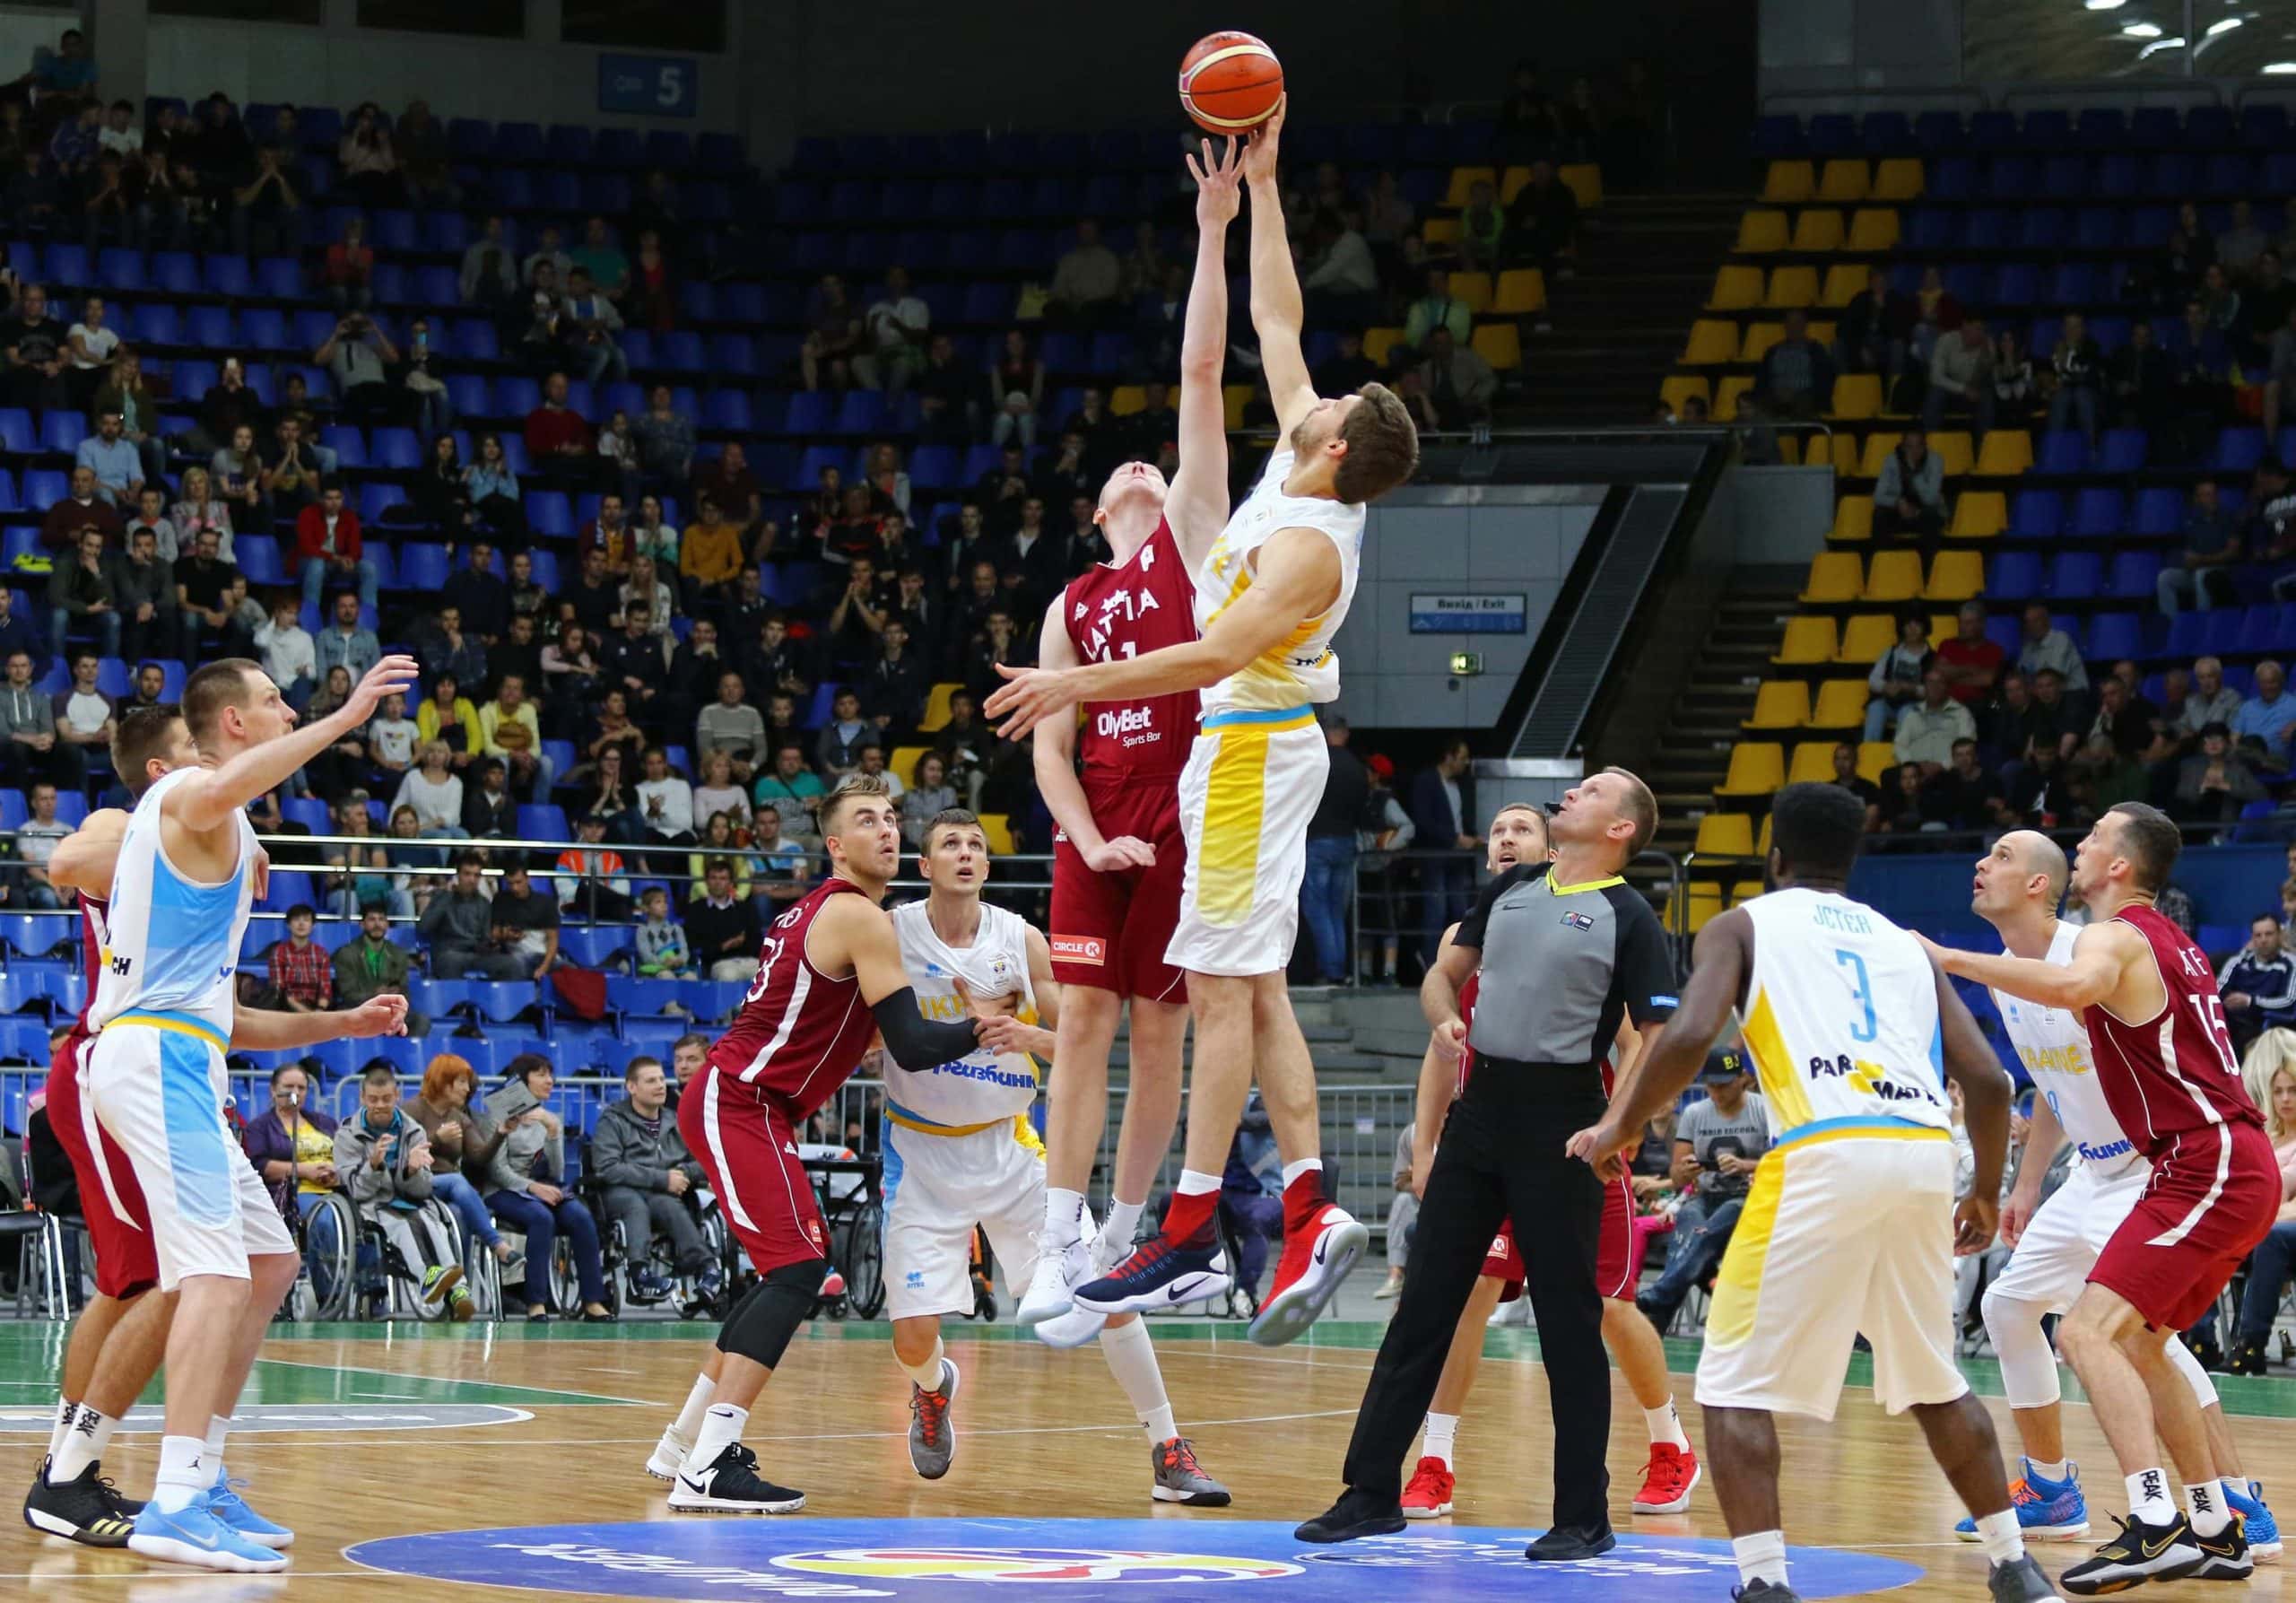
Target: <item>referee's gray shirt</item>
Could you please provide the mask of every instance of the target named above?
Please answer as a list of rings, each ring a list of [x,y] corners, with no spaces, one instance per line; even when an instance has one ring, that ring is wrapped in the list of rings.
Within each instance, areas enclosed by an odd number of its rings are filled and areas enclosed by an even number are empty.
[[[1648,902],[1618,876],[1572,885],[1555,884],[1551,866],[1526,864],[1512,868],[1491,884],[1457,932],[1454,944],[1481,951],[1481,973],[1469,1040],[1478,1056],[1546,1064],[1597,1064],[1607,1056],[1623,1016],[1641,1030],[1665,1022],[1678,1004],[1672,945]]]

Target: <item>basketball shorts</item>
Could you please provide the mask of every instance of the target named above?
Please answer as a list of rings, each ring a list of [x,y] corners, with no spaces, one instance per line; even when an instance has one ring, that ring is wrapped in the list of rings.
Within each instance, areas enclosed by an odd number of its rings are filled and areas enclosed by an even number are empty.
[[[262,1179],[229,1128],[223,1111],[226,1093],[225,1041],[205,1021],[182,1015],[146,1012],[122,1015],[91,1038],[83,1055],[83,1088],[103,1131],[117,1144],[146,1202],[159,1285],[163,1292],[175,1292],[185,1276],[202,1275],[246,1279],[251,1256],[297,1253],[297,1245]]]
[[[787,1115],[752,1087],[713,1066],[682,1096],[677,1112],[680,1135],[705,1169],[730,1230],[761,1276],[791,1264],[828,1258],[827,1237],[813,1189]]]
[[[1890,1412],[1953,1401],[1969,1390],[1952,1354],[1954,1150],[1943,1129],[1900,1137],[1864,1134],[1786,1142],[1762,1157],[1718,1276],[1696,1381],[1696,1399],[1702,1404],[1831,1419],[1857,1338],[1863,1332],[1873,1348],[1874,1399]]]
[[[1093,817],[1104,838],[1132,835],[1152,847],[1156,860],[1151,867],[1105,872],[1091,870],[1064,832],[1056,832],[1049,942],[1053,977],[1064,985],[1083,985],[1156,1001],[1186,1002],[1186,975],[1165,957],[1178,923],[1187,855],[1180,824],[1178,779],[1174,774],[1086,773],[1083,783]]]
[[[55,1052],[46,1090],[46,1107],[52,1131],[71,1163],[95,1261],[95,1282],[100,1294],[122,1299],[157,1283],[159,1270],[145,1198],[126,1152],[101,1127],[85,1093],[83,1050],[92,1038],[76,1026]]]
[[[1300,892],[1305,875],[1307,827],[1322,798],[1329,765],[1328,746],[1308,706],[1284,710],[1230,710],[1205,716],[1180,780],[1180,815],[1187,845],[1187,863],[1178,922],[1165,961],[1192,972],[1238,977],[1283,971],[1290,963],[1297,934]]]
[[[2088,1278],[2126,1300],[2155,1330],[2183,1331],[2211,1309],[2235,1271],[2272,1228],[2281,1201],[2282,1178],[2269,1138],[2256,1126],[2233,1123],[2182,1134],[2166,1158],[2154,1163],[2145,1189],[2100,1254]]]
[[[2070,1309],[2096,1267],[2102,1251],[2138,1203],[2151,1179],[2149,1164],[2140,1160],[2109,1172],[2085,1162],[2074,1167],[2063,1183],[2035,1212],[1988,1294],[2036,1306],[2060,1315]]]
[[[1045,1209],[1045,1170],[1042,1148],[1024,1115],[957,1135],[916,1128],[889,1116],[884,1125],[883,1212],[883,1269],[886,1319],[970,1314],[975,1303],[970,1278],[970,1243],[976,1222],[984,1229],[1008,1289],[1017,1295],[1033,1276]]]
[[[1630,1179],[1625,1177],[1605,1187],[1596,1262],[1596,1284],[1599,1294],[1606,1300],[1631,1300],[1639,1279],[1639,1264],[1633,1252],[1635,1212]],[[1521,1296],[1526,1277],[1524,1260],[1515,1241],[1511,1220],[1502,1224],[1487,1254],[1480,1275],[1502,1281],[1501,1302],[1511,1302]]]

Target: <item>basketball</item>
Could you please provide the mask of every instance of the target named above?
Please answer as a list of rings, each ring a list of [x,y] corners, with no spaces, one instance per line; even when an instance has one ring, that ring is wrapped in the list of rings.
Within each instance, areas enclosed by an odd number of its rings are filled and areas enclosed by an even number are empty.
[[[1274,112],[1283,93],[1283,72],[1271,48],[1256,37],[1238,31],[1220,31],[1203,38],[1185,55],[1178,76],[1178,91],[1184,109],[1201,127],[1213,134],[1241,134],[1261,124]]]

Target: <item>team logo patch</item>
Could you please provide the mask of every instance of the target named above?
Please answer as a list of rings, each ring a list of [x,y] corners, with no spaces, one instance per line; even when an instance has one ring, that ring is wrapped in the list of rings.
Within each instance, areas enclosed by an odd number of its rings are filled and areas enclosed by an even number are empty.
[[[1274,1580],[1302,1573],[1300,1566],[1278,1561],[1196,1555],[1091,1548],[892,1547],[851,1548],[779,1556],[772,1561],[777,1567],[838,1577],[889,1580],[955,1580],[1002,1582],[1074,1583],[1092,1581],[1162,1584],[1183,1582]]]
[[[1106,962],[1106,942],[1103,938],[1054,935],[1049,937],[1050,954],[1055,961],[1099,966]]]
[[[822,1251],[826,1250],[823,1229],[821,1221],[817,1217],[805,1220],[805,1230],[808,1239],[816,1250]]]
[[[1561,920],[1562,924],[1581,931],[1592,930],[1596,921],[1591,916],[1578,912],[1573,911],[1563,914]]]

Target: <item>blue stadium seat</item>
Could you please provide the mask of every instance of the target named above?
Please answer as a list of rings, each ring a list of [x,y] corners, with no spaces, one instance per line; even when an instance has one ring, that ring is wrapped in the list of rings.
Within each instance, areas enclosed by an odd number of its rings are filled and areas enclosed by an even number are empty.
[[[257,266],[257,283],[262,294],[274,299],[292,301],[302,298],[303,289],[300,264],[294,258],[290,257],[265,257]]]
[[[589,970],[606,970],[631,951],[632,938],[627,926],[566,923],[561,928],[561,953],[569,963]]]
[[[313,876],[303,871],[289,869],[274,869],[270,875],[266,895],[257,904],[260,910],[283,913],[295,904],[318,905],[319,898]]]
[[[2140,615],[2132,612],[2099,614],[2093,621],[2090,633],[2089,655],[2101,661],[2144,657]]]
[[[2120,475],[2138,472],[2145,466],[2149,455],[2149,442],[2145,431],[2138,426],[2109,430],[2102,438],[2099,470],[2109,474]],[[2143,497],[2152,492],[2140,492],[2139,518],[2144,515]]]
[[[573,833],[563,810],[552,804],[520,804],[517,808],[516,826],[521,838],[535,841],[555,841],[573,840]]]
[[[1999,601],[2020,601],[2038,597],[2043,593],[2041,560],[2038,554],[2028,551],[2010,550],[2000,553],[1994,560],[1993,570],[1987,578],[1987,593],[1989,599]]]
[[[434,592],[442,589],[449,575],[446,549],[442,543],[419,542],[402,542],[397,549],[399,587],[411,590]]]
[[[300,310],[294,314],[291,323],[297,345],[315,352],[333,335],[335,317],[332,312],[315,308]]]
[[[368,466],[365,440],[356,426],[329,424],[320,428],[320,443],[337,453],[338,466],[348,470]]]
[[[2184,514],[2183,497],[2176,489],[2154,487],[2139,490],[2133,526],[2135,533],[2145,536],[2161,536],[2174,534],[2181,528]]]
[[[65,288],[79,289],[91,286],[94,277],[86,248],[77,244],[50,242],[46,248],[46,276],[51,281],[50,291],[52,299]]]
[[[2059,430],[2042,432],[2032,471],[2039,474],[2056,475],[2079,475],[2086,469],[2087,449],[2083,437],[2076,431]]]
[[[228,353],[239,344],[230,308],[213,304],[196,304],[188,309],[186,318],[187,334],[190,344]],[[210,264],[218,258],[210,256]]]
[[[2217,472],[2251,473],[2263,457],[2266,443],[2261,428],[2229,427],[2220,431],[2213,466]]]
[[[2243,652],[2263,653],[2288,649],[2291,640],[2279,632],[2280,609],[2271,605],[2255,605],[2241,610],[2239,633],[2234,649]]]
[[[2126,522],[2126,510],[2120,492],[2113,488],[2092,488],[2080,490],[2075,500],[2071,532],[2077,536],[2099,537],[2119,535]]]
[[[142,251],[127,248],[108,248],[99,251],[96,280],[100,288],[109,292],[138,292],[145,287],[145,265]]]
[[[404,487],[399,484],[370,482],[361,487],[357,510],[362,524],[372,525],[381,522],[385,513],[395,508],[407,504],[407,495]]]
[[[701,422],[704,427],[712,430],[749,433],[753,426],[749,393],[737,388],[721,388],[709,391],[705,395]]]
[[[23,500],[30,510],[43,511],[69,494],[69,476],[61,471],[44,469],[30,469],[25,472],[23,481]],[[22,449],[28,450],[32,449],[29,440]]]
[[[233,553],[239,566],[251,586],[281,585],[286,579],[280,545],[275,538],[252,531],[238,536],[234,543]]]
[[[526,375],[513,375],[497,379],[495,388],[497,415],[521,419],[540,405],[540,391],[537,380]]]
[[[0,513],[13,512],[20,510],[15,482],[13,475],[4,470],[0,470]]]
[[[28,410],[17,408],[0,409],[0,448],[17,454],[30,454],[35,449],[36,431],[31,414]],[[30,481],[27,478],[27,495],[30,493],[29,487]]]
[[[411,428],[386,426],[375,428],[370,441],[374,466],[388,470],[413,470],[420,467],[427,452]]]
[[[2048,538],[2061,533],[2064,513],[2062,499],[2056,492],[2034,490],[2018,492],[2013,503],[2010,533],[2021,538]]]
[[[161,251],[154,254],[150,264],[149,274],[151,283],[163,292],[177,295],[193,294],[199,292],[199,261],[192,253],[180,251]]]
[[[565,492],[551,491],[530,491],[524,493],[523,501],[530,531],[538,537],[570,538],[575,532],[569,501]]]
[[[202,286],[206,293],[245,299],[253,292],[252,274],[246,257],[229,252],[212,252],[202,257]]]
[[[459,414],[465,417],[491,415],[491,394],[487,379],[476,374],[457,373],[449,375],[446,379],[449,398]]]
[[[290,348],[286,318],[278,309],[267,308],[250,308],[244,313],[241,322],[242,335],[248,347],[260,351],[279,351]]]
[[[23,958],[44,958],[58,945],[76,941],[78,919],[74,913],[57,912],[50,913],[0,915],[0,945]],[[13,797],[17,804],[12,818],[0,810],[0,823],[13,830],[26,821],[20,792],[0,792],[0,797]]]
[[[315,835],[333,833],[331,811],[328,803],[316,797],[288,797],[280,801],[280,810],[284,822],[305,826]]]
[[[51,410],[43,414],[39,438],[42,449],[74,454],[88,433],[86,423],[81,413]]]

